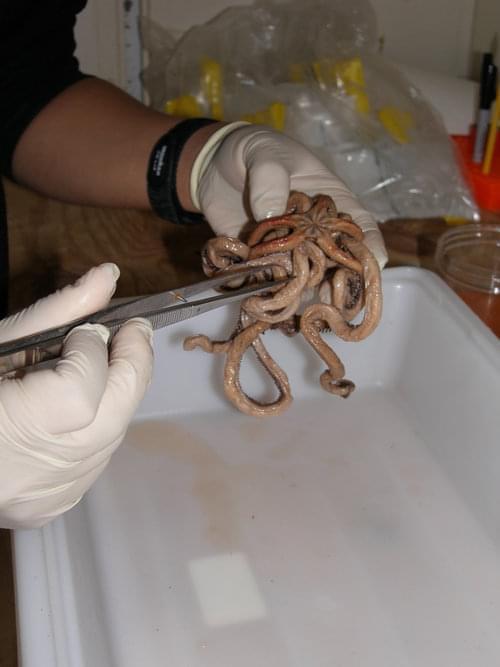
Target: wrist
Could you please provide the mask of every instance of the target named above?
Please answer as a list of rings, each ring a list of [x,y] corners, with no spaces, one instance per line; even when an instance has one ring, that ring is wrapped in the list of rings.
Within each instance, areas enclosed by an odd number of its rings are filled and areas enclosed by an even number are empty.
[[[196,210],[200,210],[200,204],[198,196],[198,186],[203,176],[210,164],[213,157],[226,137],[233,132],[243,126],[250,125],[245,121],[236,121],[215,128],[198,151],[195,158],[191,164],[189,183],[189,203],[194,206]]]
[[[179,159],[176,176],[176,189],[179,202],[183,209],[189,212],[199,212],[198,202],[193,201],[191,190],[191,176],[193,167],[199,155],[210,140],[215,135],[222,129],[226,128],[229,124],[215,120],[214,122],[195,131],[186,142],[183,148]]]
[[[190,160],[184,155],[186,146],[190,142],[189,153],[196,150],[196,143],[193,138],[197,133],[217,123],[211,119],[203,118],[183,119],[157,140],[150,154],[147,171],[147,193],[152,210],[161,218],[177,224],[194,224],[202,221],[202,215],[193,211],[194,207],[186,200],[184,195],[180,201],[177,189],[177,183],[185,183],[181,171],[179,175],[179,165],[183,171],[188,167]]]

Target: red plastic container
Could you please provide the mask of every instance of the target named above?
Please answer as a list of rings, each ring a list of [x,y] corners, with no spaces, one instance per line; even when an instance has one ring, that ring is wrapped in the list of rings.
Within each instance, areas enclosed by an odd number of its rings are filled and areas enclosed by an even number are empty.
[[[461,165],[465,178],[471,189],[478,206],[483,209],[494,212],[500,212],[500,135],[497,139],[490,174],[486,175],[482,173],[482,165],[473,163],[472,160],[472,155],[475,136],[475,128],[472,128],[470,134],[466,136],[451,136],[457,146],[461,161]]]

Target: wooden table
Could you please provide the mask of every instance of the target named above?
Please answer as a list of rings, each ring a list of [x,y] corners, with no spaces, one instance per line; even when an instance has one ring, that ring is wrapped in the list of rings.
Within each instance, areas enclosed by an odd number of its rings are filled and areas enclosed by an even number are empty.
[[[200,250],[211,233],[208,225],[185,227],[164,222],[150,212],[73,206],[44,198],[7,183],[6,192],[9,224],[10,268],[11,277],[10,308],[15,311],[71,282],[91,267],[102,262],[113,261],[120,265],[121,273],[116,296],[128,296],[152,293],[200,279],[202,275],[200,264]]]
[[[76,279],[89,268],[104,261],[112,261],[120,265],[121,273],[116,296],[121,297],[154,293],[201,279],[200,250],[212,233],[207,225],[180,227],[165,222],[148,212],[111,209],[101,209],[68,205],[39,196],[6,182],[11,270],[10,309],[14,312]],[[385,223],[382,227],[389,254],[389,265],[411,265],[434,269],[433,256],[438,237],[447,227],[443,219],[426,220],[396,220]],[[15,667],[17,663],[13,589],[11,571],[9,531],[0,531],[0,580],[2,584],[0,596],[0,667]],[[500,216],[488,216],[490,220],[500,221]]]

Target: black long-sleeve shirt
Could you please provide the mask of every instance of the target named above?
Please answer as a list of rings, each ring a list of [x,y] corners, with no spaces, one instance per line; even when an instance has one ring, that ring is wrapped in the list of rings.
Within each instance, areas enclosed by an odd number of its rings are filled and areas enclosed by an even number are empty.
[[[80,72],[78,62],[74,56],[75,44],[73,33],[76,17],[86,4],[86,0],[0,0],[0,171],[3,176],[11,177],[12,157],[17,143],[24,131],[36,115],[57,95],[70,85],[81,79],[84,75]],[[5,313],[7,306],[8,265],[8,250],[6,228],[6,216],[2,186],[0,181],[0,316]]]

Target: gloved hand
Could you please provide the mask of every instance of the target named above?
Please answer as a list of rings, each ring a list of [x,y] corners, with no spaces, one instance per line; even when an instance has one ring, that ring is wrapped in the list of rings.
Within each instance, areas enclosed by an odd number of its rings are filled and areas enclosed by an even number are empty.
[[[110,333],[101,325],[83,325],[70,332],[66,338],[62,355],[54,369],[33,370],[21,379],[2,378],[0,382],[0,526],[7,528],[34,527],[39,526],[75,505],[103,470],[124,436],[128,424],[149,382],[152,367],[151,328],[147,321],[136,319],[124,325],[114,338],[108,353],[107,342]],[[104,264],[91,270],[76,283],[38,302],[22,312],[0,322],[0,340],[4,341],[19,337],[81,317],[106,306],[114,291],[119,272],[114,264]]]
[[[375,220],[359,203],[343,182],[333,174],[303,145],[284,135],[262,126],[235,123],[233,129],[229,126],[217,145],[209,144],[196,161],[191,174],[191,197],[196,206],[201,210],[217,234],[237,237],[248,215],[244,207],[246,188],[248,183],[248,200],[253,216],[257,220],[281,214],[285,211],[290,190],[302,191],[309,195],[324,194],[331,196],[339,211],[349,213],[365,233],[365,240],[382,269],[387,261],[387,254],[382,236]]]

